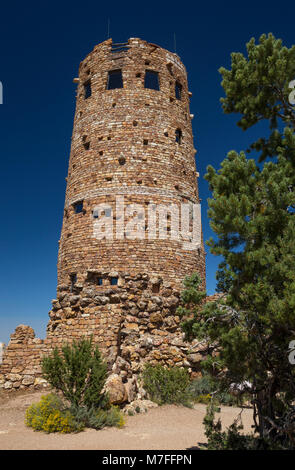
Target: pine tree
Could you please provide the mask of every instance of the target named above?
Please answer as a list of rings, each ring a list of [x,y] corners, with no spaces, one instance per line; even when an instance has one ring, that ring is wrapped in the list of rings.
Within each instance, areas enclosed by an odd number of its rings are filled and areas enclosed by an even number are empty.
[[[269,120],[271,132],[251,145],[249,150],[260,151],[260,165],[254,158],[248,159],[244,153],[229,152],[218,171],[209,166],[205,177],[212,192],[208,211],[211,227],[217,237],[208,241],[212,253],[223,258],[217,273],[218,291],[225,294],[222,301],[209,304],[203,309],[195,308],[194,317],[184,322],[184,328],[188,337],[206,338],[214,348],[205,365],[210,370],[221,377],[228,388],[231,383],[251,383],[244,388],[253,398],[255,427],[264,446],[268,442],[288,448],[295,448],[295,396],[294,367],[288,361],[288,345],[295,337],[295,110],[289,101],[289,84],[295,77],[295,47],[288,49],[270,34],[261,36],[258,45],[253,38],[247,45],[248,57],[240,53],[232,54],[231,70],[221,69],[226,97],[222,99],[223,108],[226,113],[241,113],[241,118],[237,124],[245,130],[262,120]]]

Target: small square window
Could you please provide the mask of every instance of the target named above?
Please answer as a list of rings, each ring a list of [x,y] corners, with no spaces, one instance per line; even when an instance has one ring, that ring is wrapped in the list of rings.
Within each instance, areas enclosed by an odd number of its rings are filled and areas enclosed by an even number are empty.
[[[102,284],[103,286],[103,278],[102,277],[98,277],[97,280],[97,285],[101,286]]]
[[[176,99],[181,100],[182,92],[182,85],[178,82],[176,82],[175,85],[175,95]]]
[[[121,69],[116,70],[110,71],[108,73],[108,78],[107,89],[110,89],[123,88],[123,84],[122,73]]]
[[[79,201],[80,202],[76,202],[74,205],[73,203],[74,210],[76,214],[84,212],[83,211],[83,201]]]
[[[160,89],[159,85],[159,81],[158,72],[157,72],[150,70],[146,70],[145,75],[144,87],[147,88],[151,89],[158,90]]]
[[[104,210],[105,216],[106,217],[111,217],[112,213],[112,209],[111,208],[107,208]]]
[[[84,84],[84,98],[86,99],[90,97],[92,93],[91,86],[91,82],[90,80],[85,83]]]
[[[84,142],[83,145],[85,150],[89,150],[90,146],[90,142]]]
[[[111,285],[118,285],[118,277],[111,277],[110,282]]]

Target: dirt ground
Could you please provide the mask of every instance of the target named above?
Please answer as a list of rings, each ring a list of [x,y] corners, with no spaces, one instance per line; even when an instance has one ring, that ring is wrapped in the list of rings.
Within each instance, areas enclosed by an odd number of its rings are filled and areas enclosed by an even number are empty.
[[[21,394],[9,395],[0,395],[0,450],[7,450],[136,450],[182,450],[198,446],[206,442],[202,423],[206,409],[206,405],[198,404],[192,409],[170,405],[151,409],[146,413],[133,416],[126,416],[126,424],[122,429],[108,428],[98,431],[89,429],[77,434],[47,434],[34,431],[24,425],[25,410],[31,404],[38,401],[45,392],[31,392]],[[220,416],[224,426],[230,425],[241,410],[240,408],[222,407]],[[242,418],[245,432],[252,432],[252,409],[243,409]]]

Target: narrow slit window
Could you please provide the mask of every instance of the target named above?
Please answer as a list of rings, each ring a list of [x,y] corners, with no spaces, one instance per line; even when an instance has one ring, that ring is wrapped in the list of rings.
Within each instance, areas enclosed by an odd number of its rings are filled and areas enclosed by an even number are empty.
[[[159,293],[160,291],[160,285],[158,284],[154,284],[152,287],[152,292],[155,293]]]
[[[157,72],[150,70],[146,70],[145,75],[144,87],[147,88],[151,89],[158,90],[160,89],[159,84],[159,79],[158,72]]]
[[[77,202],[73,205],[74,209],[74,210],[76,214],[84,212],[83,211],[83,201],[78,201],[80,202]]]
[[[108,73],[108,78],[107,89],[110,89],[123,88],[122,70],[120,69],[116,70],[110,71]]]
[[[175,85],[175,95],[176,99],[181,100],[182,94],[182,85],[178,82],[176,82]]]
[[[178,144],[181,144],[182,140],[182,133],[181,129],[176,129],[175,134],[175,139]]]
[[[91,86],[91,82],[90,80],[85,83],[84,84],[84,98],[86,99],[90,97],[92,93]]]
[[[98,277],[97,280],[97,285],[101,286],[102,284],[103,286],[103,278],[102,277]]]
[[[73,290],[77,281],[77,275],[76,273],[72,273],[73,274],[70,274],[71,290],[72,293],[73,291]]]

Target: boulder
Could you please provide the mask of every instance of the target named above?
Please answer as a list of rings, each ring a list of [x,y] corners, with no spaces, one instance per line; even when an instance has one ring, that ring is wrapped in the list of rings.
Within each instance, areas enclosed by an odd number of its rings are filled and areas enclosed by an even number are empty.
[[[149,409],[154,408],[159,406],[155,403],[149,400],[139,400],[139,399],[133,401],[129,404],[124,407],[123,410],[124,413],[129,414],[144,413],[148,411]]]
[[[104,389],[104,391],[108,392],[111,405],[112,404],[119,404],[124,403],[127,399],[127,394],[126,389],[122,381],[122,378],[117,374],[113,374],[108,377]]]
[[[34,384],[35,379],[34,378],[33,376],[25,375],[24,376],[22,382],[23,385],[30,385]]]

